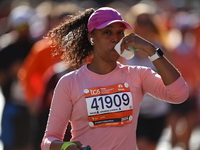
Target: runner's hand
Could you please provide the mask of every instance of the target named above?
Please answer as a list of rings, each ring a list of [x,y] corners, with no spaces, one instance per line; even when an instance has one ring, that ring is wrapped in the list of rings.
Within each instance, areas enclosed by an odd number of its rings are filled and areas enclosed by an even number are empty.
[[[71,143],[75,143],[77,145],[71,145],[66,149],[69,150],[81,150],[85,148],[85,147],[87,147],[80,143],[82,142],[79,141],[71,141]]]

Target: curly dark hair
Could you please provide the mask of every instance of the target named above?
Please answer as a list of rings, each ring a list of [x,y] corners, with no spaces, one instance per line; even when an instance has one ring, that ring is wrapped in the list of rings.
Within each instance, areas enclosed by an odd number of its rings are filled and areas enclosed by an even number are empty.
[[[89,9],[87,9],[83,12],[78,12],[78,13],[74,15],[70,15],[62,22],[59,25],[48,32],[46,38],[50,38],[51,42],[51,46],[55,48],[53,52],[53,56],[58,55],[60,55],[63,60],[65,60],[66,64],[74,67],[77,68],[81,67],[85,62],[86,64],[86,59],[91,56],[94,52],[93,47],[88,40],[87,33],[88,35],[87,25],[90,15],[96,10],[92,8]]]

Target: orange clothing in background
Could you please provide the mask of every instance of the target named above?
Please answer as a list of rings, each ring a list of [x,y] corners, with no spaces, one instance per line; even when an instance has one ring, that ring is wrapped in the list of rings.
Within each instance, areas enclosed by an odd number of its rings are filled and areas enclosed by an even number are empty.
[[[198,84],[200,77],[200,66],[198,58],[196,51],[196,50],[193,49],[186,53],[185,54],[183,50],[178,48],[172,52],[173,65],[174,64],[180,72],[187,83],[189,85],[190,89],[190,95],[197,94],[195,93],[199,85]]]
[[[50,47],[50,45],[49,40],[45,39],[42,39],[34,44],[29,54],[25,60],[20,70],[18,75],[24,89],[25,97],[26,100],[28,104],[32,104],[32,102],[36,100],[39,96],[40,97],[43,92],[44,88],[43,75],[48,68],[54,64],[60,61],[61,61],[60,57],[53,57],[52,54],[53,48]]]

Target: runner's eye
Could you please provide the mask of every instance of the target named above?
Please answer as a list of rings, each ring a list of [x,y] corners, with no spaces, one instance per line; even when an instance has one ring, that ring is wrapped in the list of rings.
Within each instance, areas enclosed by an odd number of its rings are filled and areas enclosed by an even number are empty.
[[[118,33],[124,35],[124,31],[121,31]]]
[[[109,31],[105,31],[104,34],[106,34],[110,35],[112,33]]]

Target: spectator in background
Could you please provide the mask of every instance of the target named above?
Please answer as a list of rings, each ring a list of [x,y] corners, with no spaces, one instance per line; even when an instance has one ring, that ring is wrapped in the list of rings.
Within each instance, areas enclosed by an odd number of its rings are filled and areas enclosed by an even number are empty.
[[[200,42],[197,41],[200,41],[200,19],[199,19],[197,24],[195,28],[195,31],[194,31],[196,39],[196,43],[195,50],[197,52],[195,52],[198,58],[198,62],[196,63],[200,64]],[[199,77],[197,81],[198,82],[197,93],[198,97],[197,95],[198,103],[198,115],[200,115],[200,74]],[[200,118],[198,118],[198,126],[200,126]],[[199,13],[198,18],[200,18],[200,14]],[[200,148],[200,145],[199,146]]]
[[[51,42],[46,38],[42,38],[42,39],[36,42],[31,49],[30,53],[29,54],[22,65],[19,71],[19,78],[23,87],[25,91],[26,100],[29,107],[32,112],[37,114],[38,109],[36,108],[39,103],[38,100],[41,99],[41,95],[43,94],[44,90],[44,80],[43,76],[45,72],[48,68],[53,66],[56,63],[60,62],[62,60],[58,57],[53,57],[52,54],[53,50],[50,46]],[[41,13],[45,13],[46,17],[49,21],[48,22],[48,27],[45,32],[43,30],[43,34],[38,34],[42,36],[41,37],[45,36],[46,32],[48,31],[56,25],[65,17],[67,17],[67,15],[71,15],[74,11],[78,11],[79,7],[76,5],[72,3],[64,3],[44,2],[39,5],[36,9],[37,10],[38,10],[39,15],[43,16],[42,15]],[[40,11],[43,10],[47,10],[43,12]],[[41,65],[41,60],[43,60]]]
[[[190,93],[189,97],[183,104],[175,105],[171,104],[171,112],[169,118],[169,123],[171,127],[172,135],[171,139],[171,143],[173,147],[177,146],[177,145],[181,147],[185,150],[190,150],[189,143],[191,136],[192,132],[194,129],[197,122],[198,115],[197,110],[197,102],[198,92],[200,80],[200,71],[198,53],[197,54],[198,49],[196,45],[199,43],[195,35],[195,26],[197,18],[188,12],[184,11],[178,11],[174,16],[171,21],[174,28],[178,29],[180,32],[180,42],[177,46],[172,49],[171,54],[172,61],[178,69],[188,84],[189,85]]]
[[[43,134],[45,130],[47,120],[50,106],[49,97],[51,100],[52,90],[54,89],[54,85],[59,78],[59,73],[54,69],[55,67],[54,65],[62,61],[59,57],[53,57],[52,54],[53,50],[50,46],[51,42],[49,39],[43,38],[36,42],[31,49],[29,54],[22,65],[19,71],[18,76],[25,93],[25,98],[31,113],[32,119],[32,145],[35,150],[40,149],[41,139],[42,141]],[[49,20],[46,29],[41,33],[37,32],[40,38],[45,36],[46,32],[50,30],[64,19],[78,11],[81,10],[76,4],[69,2],[58,3],[47,1],[49,2],[44,2],[37,6],[36,11],[38,16],[42,16]],[[71,69],[62,72],[67,72]],[[52,77],[53,75],[53,79],[49,79]],[[40,28],[39,26],[36,28]]]
[[[13,8],[9,15],[9,32],[3,35],[2,34],[0,43],[2,44],[0,47],[2,48],[0,51],[0,76],[2,77],[0,85],[5,99],[5,105],[3,110],[2,119],[2,130],[1,139],[3,143],[4,150],[13,150],[22,149],[20,150],[27,149],[30,145],[30,115],[24,98],[24,94],[17,77],[17,73],[27,55],[28,55],[31,48],[34,42],[30,35],[29,24],[30,19],[34,14],[34,10],[30,6],[24,5],[20,5],[14,8]]]
[[[136,134],[137,140],[138,150],[156,150],[159,140],[166,126],[166,119],[169,113],[170,108],[168,103],[162,101],[148,94],[146,94],[143,99],[142,104],[141,102]],[[161,47],[166,56],[169,53],[165,46],[166,43],[163,37],[164,32],[160,26],[159,27],[160,21],[155,19],[156,8],[152,6],[145,3],[139,3],[131,7],[126,16],[126,20],[132,21],[133,28],[133,32],[137,34],[146,39],[158,47]],[[131,59],[125,62],[126,64],[131,65],[140,65],[150,67],[157,72],[157,70],[145,54],[139,51],[135,51],[135,56]]]

